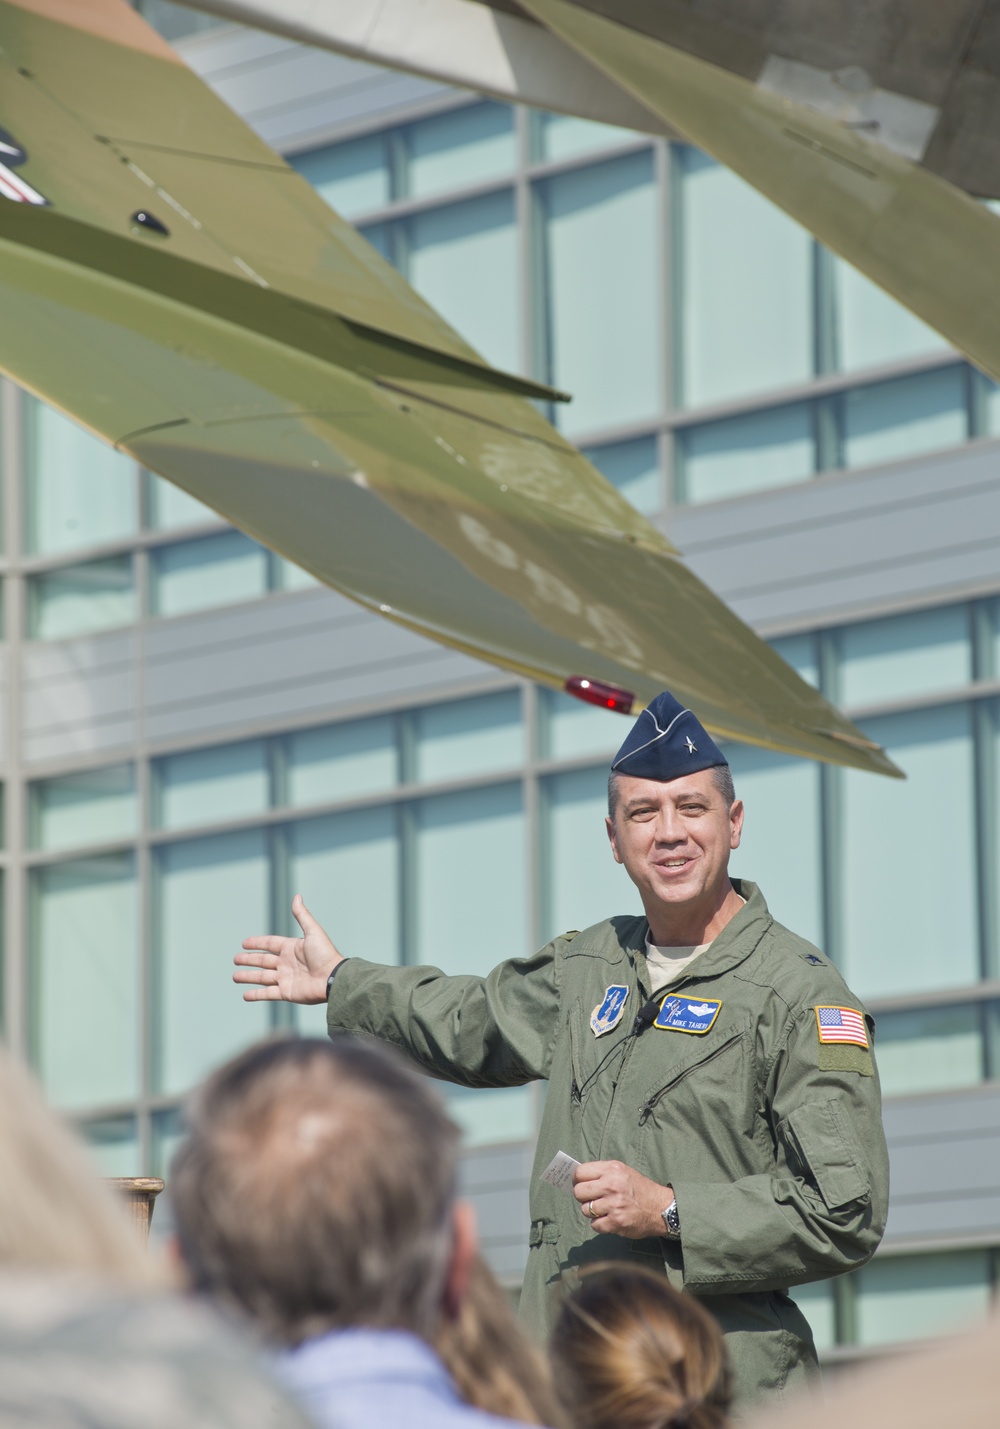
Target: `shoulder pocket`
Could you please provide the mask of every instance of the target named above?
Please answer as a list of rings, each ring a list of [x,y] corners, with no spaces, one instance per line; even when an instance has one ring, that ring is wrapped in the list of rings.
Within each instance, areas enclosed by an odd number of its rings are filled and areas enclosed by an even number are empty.
[[[854,1129],[839,1103],[834,1098],[822,1102],[810,1103],[799,1108],[785,1121],[785,1140],[790,1142],[804,1178],[814,1184],[828,1209],[833,1210],[870,1195],[870,1182],[863,1152]]]

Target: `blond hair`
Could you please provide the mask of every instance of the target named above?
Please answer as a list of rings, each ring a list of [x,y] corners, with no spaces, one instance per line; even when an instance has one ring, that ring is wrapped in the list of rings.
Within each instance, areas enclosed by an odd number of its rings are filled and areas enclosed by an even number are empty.
[[[556,1396],[547,1362],[520,1330],[507,1295],[481,1257],[476,1258],[468,1291],[455,1319],[443,1319],[433,1344],[449,1371],[461,1398],[469,1405],[501,1418],[558,1429],[567,1423]]]
[[[166,1286],[171,1280],[164,1265],[147,1253],[116,1195],[97,1178],[94,1167],[80,1141],[48,1106],[32,1076],[6,1052],[0,1049],[0,1220],[0,1266],[95,1274],[130,1289],[149,1289]]]
[[[606,1264],[586,1272],[578,1288],[564,1302],[550,1344],[556,1388],[577,1429],[725,1429],[730,1398],[729,1378],[721,1332],[713,1319],[699,1303],[673,1289],[665,1277],[640,1267]]]

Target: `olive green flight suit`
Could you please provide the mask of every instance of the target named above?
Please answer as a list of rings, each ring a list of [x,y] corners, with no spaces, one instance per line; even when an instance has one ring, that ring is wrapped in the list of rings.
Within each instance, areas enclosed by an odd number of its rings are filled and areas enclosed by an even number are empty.
[[[879,1244],[887,1211],[888,1171],[878,1081],[870,1052],[858,1046],[820,1043],[816,1006],[862,1008],[833,966],[810,945],[774,921],[754,884],[733,880],[747,904],[664,994],[722,1002],[711,1028],[702,1035],[652,1026],[634,1036],[633,1018],[650,997],[644,951],[646,919],[620,916],[554,940],[533,957],[503,963],[485,977],[447,976],[429,967],[390,968],[351,958],[333,982],[328,1014],[330,1032],[363,1031],[398,1046],[427,1071],[469,1087],[500,1087],[549,1080],[531,1188],[530,1251],[521,1308],[532,1329],[543,1330],[557,1309],[556,1288],[589,1262],[621,1257],[666,1271],[672,1283],[703,1300],[725,1330],[739,1405],[798,1382],[816,1361],[810,1329],[786,1289],[864,1266]],[[538,1179],[558,1149],[583,1161],[617,1159],[676,1192],[681,1241],[659,1238],[637,1241],[593,1232],[575,1200]],[[596,1037],[590,1015],[615,983],[630,989],[623,1017],[614,1029]]]

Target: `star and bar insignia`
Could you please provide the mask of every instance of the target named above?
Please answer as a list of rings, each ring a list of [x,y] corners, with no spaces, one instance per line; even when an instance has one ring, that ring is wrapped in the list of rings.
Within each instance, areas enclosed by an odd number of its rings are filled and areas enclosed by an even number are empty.
[[[855,1009],[837,1006],[815,1006],[819,1039],[821,1044],[847,1044],[856,1045],[867,1049],[869,1044],[863,1015]]]

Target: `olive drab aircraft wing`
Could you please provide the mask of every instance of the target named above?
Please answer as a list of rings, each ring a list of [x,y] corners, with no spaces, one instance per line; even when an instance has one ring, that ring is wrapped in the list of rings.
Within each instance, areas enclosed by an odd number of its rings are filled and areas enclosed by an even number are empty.
[[[540,414],[532,400],[555,401],[561,393],[491,368],[311,188],[195,77],[124,0],[0,0],[0,370],[345,595],[417,632],[511,671],[629,712],[667,686],[721,736],[895,775],[888,757],[797,675],[691,573],[678,553]]]
[[[1000,0],[657,0],[325,0],[199,0],[199,8],[345,53],[513,101],[691,141],[737,173],[950,341],[985,372],[1000,381],[1000,219],[975,200],[1000,197]]]

